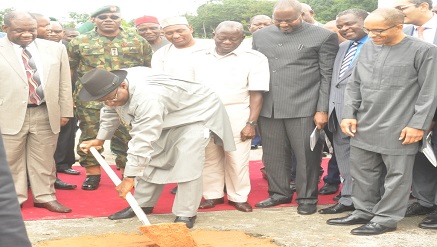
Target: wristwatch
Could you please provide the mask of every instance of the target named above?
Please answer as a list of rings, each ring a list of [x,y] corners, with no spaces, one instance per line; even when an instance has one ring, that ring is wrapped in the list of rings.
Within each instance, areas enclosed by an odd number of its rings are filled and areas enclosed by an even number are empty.
[[[249,121],[245,123],[252,126],[257,126],[257,122],[255,121]]]

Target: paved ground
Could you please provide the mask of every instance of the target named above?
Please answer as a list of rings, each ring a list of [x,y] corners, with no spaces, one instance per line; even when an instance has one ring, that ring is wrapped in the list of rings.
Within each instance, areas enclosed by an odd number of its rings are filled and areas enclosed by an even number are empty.
[[[279,246],[361,246],[365,247],[382,246],[437,246],[437,231],[419,229],[417,225],[423,217],[417,217],[407,218],[400,222],[397,231],[377,236],[353,236],[348,232],[356,226],[347,226],[343,227],[326,225],[325,221],[333,216],[317,214],[306,216],[298,215],[295,207],[267,209],[256,209],[251,213],[244,213],[237,211],[226,211],[199,213],[194,229],[231,230],[240,230],[258,237],[269,237]],[[30,239],[35,244],[40,241],[51,239],[71,237],[85,235],[118,232],[136,232],[141,223],[136,219],[132,219],[112,221],[106,218],[84,218],[86,219],[29,221],[25,222]],[[174,215],[149,215],[150,223],[165,223],[174,221]],[[262,154],[262,149],[251,152],[251,159],[258,160]],[[114,158],[109,154],[105,154],[108,160]],[[319,209],[326,206],[318,206]],[[237,242],[234,246],[239,246]],[[345,213],[339,216],[347,215]],[[219,242],[216,246],[220,246]]]

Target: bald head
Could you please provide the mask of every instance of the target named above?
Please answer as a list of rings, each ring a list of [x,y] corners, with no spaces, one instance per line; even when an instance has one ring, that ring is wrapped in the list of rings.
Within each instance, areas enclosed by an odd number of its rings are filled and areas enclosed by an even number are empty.
[[[250,19],[249,30],[252,33],[267,26],[269,26],[273,24],[272,20],[269,16],[263,15],[257,15],[255,16],[254,16]]]
[[[399,43],[404,39],[406,35],[402,32],[403,25],[404,15],[401,11],[394,8],[380,8],[370,13],[368,17],[364,21],[364,28],[367,30],[369,38],[372,39],[373,43],[377,45],[382,45],[393,46]]]
[[[303,20],[311,24],[313,24],[317,21],[314,18],[314,14],[315,14],[310,5],[303,3],[301,3],[302,7],[302,16]]]
[[[404,16],[403,12],[394,8],[381,8],[374,10],[369,16],[375,17],[379,17],[384,19],[384,23],[390,26],[402,24],[404,23]]]
[[[295,0],[279,0],[275,5],[273,11],[274,12],[278,10],[287,10],[292,9],[296,12],[302,13],[302,5],[299,1]]]

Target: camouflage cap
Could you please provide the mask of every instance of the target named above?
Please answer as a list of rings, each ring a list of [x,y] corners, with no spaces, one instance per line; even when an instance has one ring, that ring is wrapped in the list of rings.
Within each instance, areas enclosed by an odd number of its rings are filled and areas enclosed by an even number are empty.
[[[106,13],[120,13],[120,8],[117,6],[111,5],[107,5],[109,6],[105,6],[98,9],[91,14],[91,17],[95,17],[101,14]]]

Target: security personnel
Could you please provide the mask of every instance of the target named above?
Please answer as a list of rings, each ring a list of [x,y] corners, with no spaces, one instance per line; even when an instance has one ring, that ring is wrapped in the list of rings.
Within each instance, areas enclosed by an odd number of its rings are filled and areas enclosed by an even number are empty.
[[[96,28],[73,39],[68,46],[68,50],[70,65],[72,72],[77,72],[78,78],[80,78],[87,72],[95,68],[105,69],[109,71],[138,66],[145,66],[150,67],[150,63],[153,51],[146,40],[134,32],[129,32],[124,30],[120,27],[122,20],[119,6],[105,6],[100,8],[91,14],[91,21],[95,24]],[[77,96],[83,87],[78,79],[74,96],[76,108],[76,115],[80,123],[79,125],[81,132],[79,143],[83,141],[95,139],[99,128],[100,109],[102,108],[102,104],[96,101],[86,102],[80,100]],[[82,186],[83,190],[93,190],[97,189],[99,184],[101,171],[98,162],[93,158],[91,154],[85,154],[77,148],[80,159],[81,166],[85,167],[87,176]],[[126,126],[120,125],[111,141],[111,151],[116,154],[116,163],[123,175],[126,160],[127,144],[130,138],[129,132]]]

